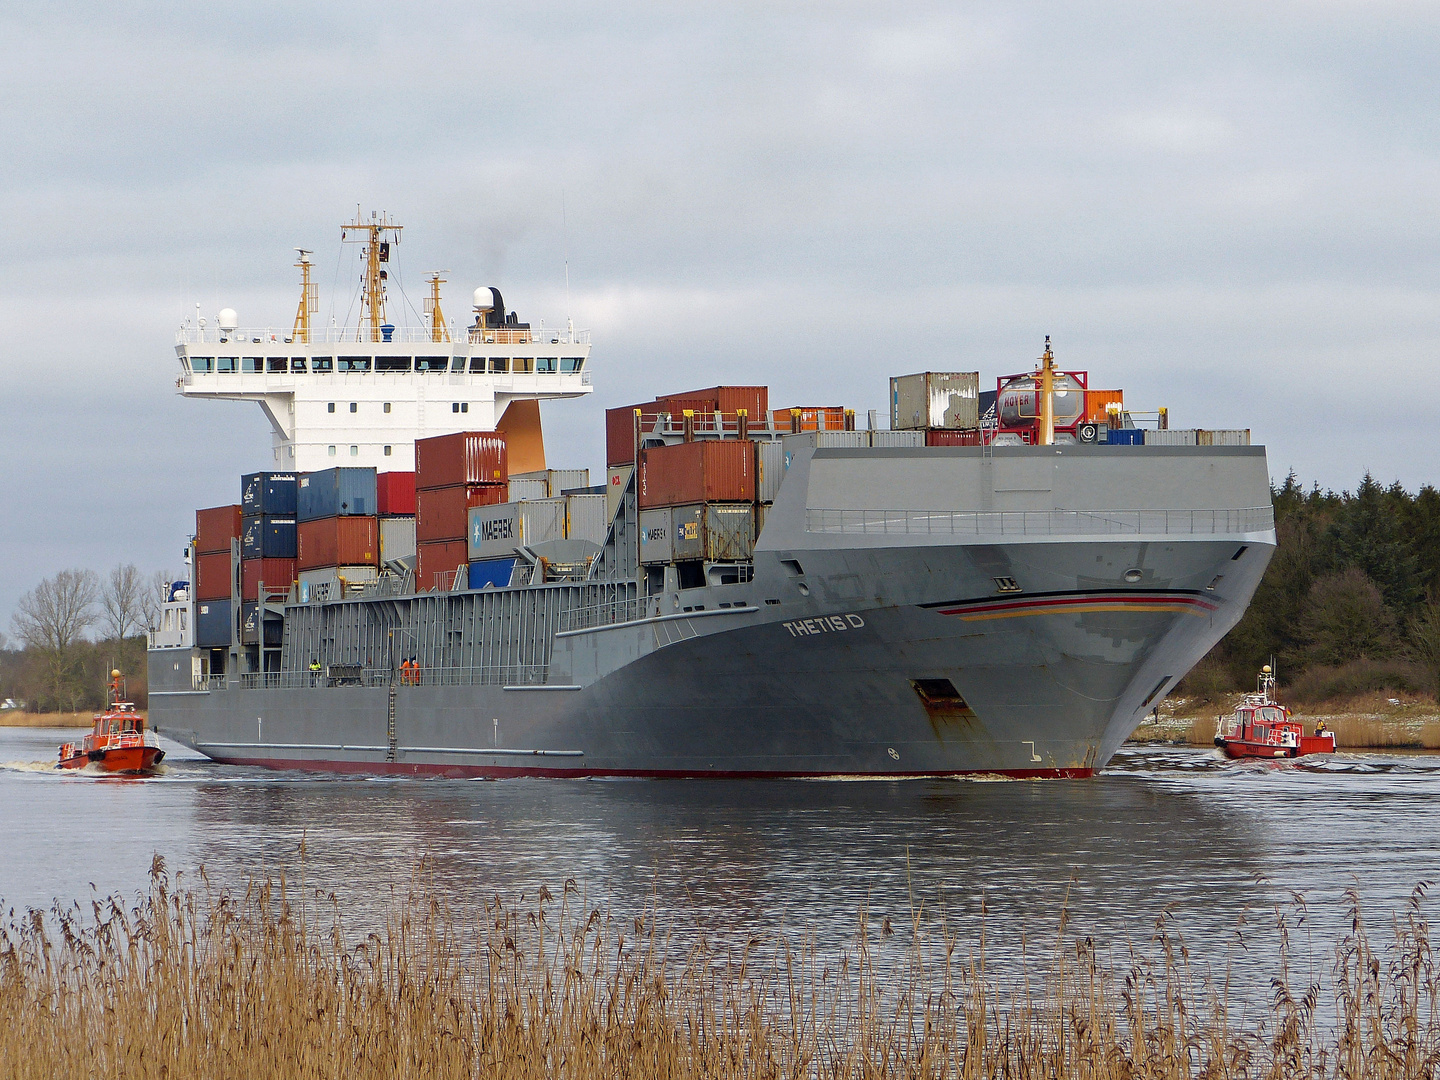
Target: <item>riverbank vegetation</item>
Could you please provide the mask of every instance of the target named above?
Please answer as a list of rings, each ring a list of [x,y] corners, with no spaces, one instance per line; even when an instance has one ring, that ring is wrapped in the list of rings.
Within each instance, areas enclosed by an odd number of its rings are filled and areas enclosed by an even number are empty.
[[[256,881],[239,894],[201,886],[172,890],[157,857],[150,893],[132,906],[118,898],[10,919],[0,932],[0,1074],[12,1078],[335,1077],[775,1078],[1146,1077],[1423,1077],[1440,1070],[1440,983],[1419,888],[1380,944],[1372,944],[1352,895],[1345,936],[1325,958],[1287,944],[1291,927],[1305,923],[1304,904],[1279,911],[1280,946],[1269,991],[1242,1003],[1224,973],[1214,981],[1192,969],[1185,946],[1162,917],[1148,946],[1112,960],[1061,927],[1057,946],[1021,971],[998,975],[985,964],[983,942],[960,942],[934,915],[907,928],[861,924],[853,945],[843,957],[761,934],[676,946],[650,911],[624,917],[588,907],[573,884],[514,905],[495,899],[469,919],[454,913],[443,892],[423,883],[392,901],[378,930],[354,930],[334,897],[297,902],[282,882]]]

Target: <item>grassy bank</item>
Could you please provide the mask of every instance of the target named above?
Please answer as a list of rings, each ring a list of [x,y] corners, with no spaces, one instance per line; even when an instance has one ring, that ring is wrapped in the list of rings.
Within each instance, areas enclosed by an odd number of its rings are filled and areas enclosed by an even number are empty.
[[[1268,1009],[1233,1009],[1225,988],[1192,975],[1182,942],[1160,935],[1146,960],[1133,956],[1116,968],[1096,956],[1087,939],[1067,942],[1024,977],[998,980],[954,938],[881,947],[861,929],[849,957],[836,961],[757,936],[738,946],[671,947],[651,914],[619,919],[585,907],[570,887],[557,898],[542,888],[534,907],[492,902],[470,923],[455,916],[441,893],[423,886],[393,902],[381,931],[350,934],[336,905],[298,907],[275,882],[257,881],[242,893],[169,890],[158,867],[150,894],[134,908],[115,900],[42,917],[13,917],[0,935],[0,1074],[9,1077],[343,1077],[352,1080],[386,1077],[864,1077],[1083,1077],[1087,1078],[1277,1076],[1398,1078],[1432,1075],[1440,1064],[1439,981],[1417,892],[1380,947],[1370,944],[1356,909],[1319,982],[1295,985],[1286,951],[1276,958]]]
[[[0,710],[0,727],[74,728],[88,728],[94,725],[94,712],[60,713],[34,713],[18,710]]]
[[[1321,720],[1335,733],[1338,749],[1440,749],[1440,712],[1430,698],[1392,699],[1377,692],[1292,705],[1292,715],[1311,732]],[[1212,746],[1220,716],[1233,717],[1234,701],[1198,703],[1180,699],[1163,702],[1158,719],[1147,717],[1131,736],[1131,741]],[[1284,692],[1276,696],[1286,700]]]

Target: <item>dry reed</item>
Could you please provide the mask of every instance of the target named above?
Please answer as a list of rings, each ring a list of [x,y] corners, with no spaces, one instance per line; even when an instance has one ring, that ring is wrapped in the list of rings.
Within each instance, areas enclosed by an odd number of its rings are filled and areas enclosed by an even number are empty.
[[[422,880],[408,896],[394,898],[381,929],[364,935],[347,932],[338,907],[297,903],[279,882],[255,882],[240,895],[208,888],[172,890],[157,858],[149,893],[128,909],[118,899],[12,918],[0,934],[0,1075],[7,1077],[327,1078],[458,1077],[794,1078],[1185,1077],[1421,1077],[1440,1068],[1440,973],[1432,959],[1418,887],[1385,949],[1371,948],[1352,894],[1350,930],[1339,944],[1328,979],[1294,987],[1284,947],[1277,962],[1268,1012],[1245,1024],[1233,1018],[1226,991],[1192,975],[1183,942],[1159,930],[1149,960],[1133,954],[1118,971],[1099,958],[1087,938],[1056,949],[1034,981],[987,974],[983,947],[969,960],[948,933],[926,947],[917,921],[901,958],[883,976],[865,925],[848,957],[839,960],[755,938],[729,949],[698,942],[672,954],[652,916],[623,921],[585,908],[573,883],[527,907],[492,901],[469,926]]]

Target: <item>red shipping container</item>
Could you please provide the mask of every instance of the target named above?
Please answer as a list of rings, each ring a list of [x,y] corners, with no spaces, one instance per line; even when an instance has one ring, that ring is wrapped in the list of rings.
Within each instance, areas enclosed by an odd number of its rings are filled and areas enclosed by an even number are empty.
[[[389,472],[377,474],[377,512],[381,517],[400,516],[414,516],[416,512],[416,493],[415,472]]]
[[[468,532],[468,511],[471,507],[501,504],[506,501],[507,484],[492,485],[457,485],[443,488],[423,489],[417,493],[416,536],[417,543],[466,539]]]
[[[232,540],[241,536],[241,505],[234,505],[196,510],[196,551],[200,554],[220,552],[230,553]]]
[[[768,386],[718,386],[711,388],[672,395],[666,395],[657,399],[657,405],[669,407],[668,411],[678,416],[684,408],[694,409],[697,413],[720,411],[726,423],[733,423],[739,409],[746,410],[751,424],[762,426],[768,413]]]
[[[832,430],[845,430],[845,409],[841,406],[834,407],[801,407],[801,431]],[[775,409],[773,413],[773,421],[776,428],[782,432],[791,432],[791,409]]]
[[[232,586],[232,564],[229,550],[223,552],[205,553],[197,553],[195,560],[195,599],[203,601],[230,599]]]
[[[242,602],[253,603],[258,601],[259,586],[263,582],[268,593],[287,590],[295,579],[296,559],[242,559],[241,567],[242,591],[241,596]]]
[[[660,406],[655,402],[649,402],[606,410],[606,444],[607,466],[634,464],[634,410],[638,408],[642,413],[642,425],[652,428]]]
[[[415,441],[416,489],[428,489],[467,484],[502,484],[508,481],[508,455],[504,435],[494,432],[460,432]]]
[[[926,429],[926,446],[982,446],[981,433],[979,429]]]
[[[352,516],[319,519],[297,523],[297,569],[304,570],[337,566],[378,565],[378,517]]]
[[[748,440],[709,440],[647,448],[642,451],[637,484],[639,507],[648,508],[714,502],[754,502],[754,442]]]
[[[468,553],[466,539],[421,543],[417,544],[416,582],[418,591],[428,591],[437,587],[448,589],[453,586],[453,575],[458,568],[467,563]]]

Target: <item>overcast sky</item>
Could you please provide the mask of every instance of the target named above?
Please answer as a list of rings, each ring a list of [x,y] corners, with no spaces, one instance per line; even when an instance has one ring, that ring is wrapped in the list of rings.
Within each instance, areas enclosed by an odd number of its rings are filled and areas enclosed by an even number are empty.
[[[1124,387],[1132,408],[1169,407],[1173,426],[1248,427],[1268,446],[1271,475],[1351,489],[1365,471],[1412,488],[1436,482],[1440,139],[1440,4],[1367,3],[567,4],[318,4],[291,3],[6,5],[0,15],[5,252],[0,259],[0,395],[5,457],[0,502],[0,630],[19,594],[62,567],[178,569],[195,507],[238,499],[238,474],[267,465],[270,436],[258,406],[180,400],[172,333],[186,312],[235,306],[244,325],[289,325],[295,312],[294,245],[315,249],[322,318],[345,315],[354,281],[338,227],[360,207],[387,210],[406,226],[399,264],[417,309],[427,270],[447,268],[449,313],[463,318],[476,285],[497,285],[522,318],[592,328],[593,399],[544,408],[551,465],[603,467],[601,411],[656,392],[724,382],[768,382],[774,403],[885,408],[889,374],[979,368],[984,380],[1029,367],[1050,333],[1062,367],[1090,369],[1093,385]]]

